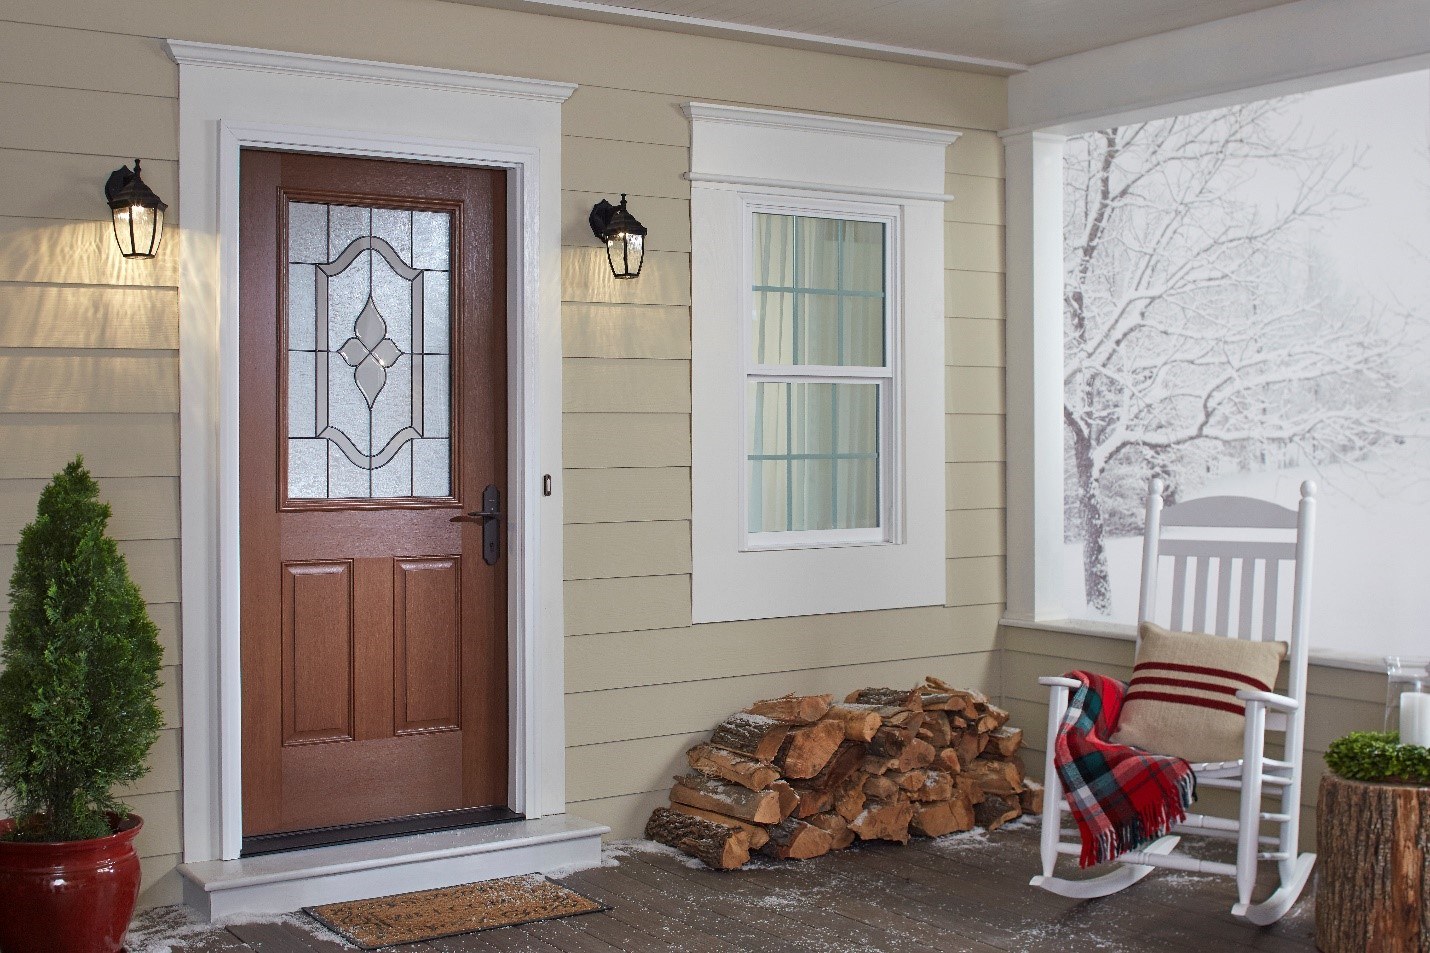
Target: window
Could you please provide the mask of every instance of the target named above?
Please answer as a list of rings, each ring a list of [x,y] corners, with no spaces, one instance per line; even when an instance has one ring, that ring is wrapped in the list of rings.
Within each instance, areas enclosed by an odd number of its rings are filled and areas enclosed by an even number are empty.
[[[1424,425],[1430,405],[1430,280],[1430,183],[1425,179],[1430,72],[1421,71],[1109,129],[1068,139],[1063,159],[1064,253],[1064,452],[1063,603],[1070,618],[1136,622],[1145,492],[1151,475],[1163,478],[1170,499],[1249,494],[1294,507],[1302,479],[1318,482],[1317,581],[1311,629],[1315,648],[1370,654],[1424,653],[1423,620],[1430,610],[1425,537],[1430,515],[1423,479],[1430,453]]]
[[[752,548],[887,541],[889,482],[883,472],[890,456],[885,447],[892,429],[886,419],[895,387],[888,346],[891,311],[886,269],[895,219],[840,217],[755,205],[750,212],[751,298],[745,396],[747,478],[744,487],[747,545]]]
[[[945,580],[943,314],[944,310],[943,201],[946,150],[957,135],[941,130],[689,103],[692,126],[692,608],[696,622],[815,614],[943,604]]]

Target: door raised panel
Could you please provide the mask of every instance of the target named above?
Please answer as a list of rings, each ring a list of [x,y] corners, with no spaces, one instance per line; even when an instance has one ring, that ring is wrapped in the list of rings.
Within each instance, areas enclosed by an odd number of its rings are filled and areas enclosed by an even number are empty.
[[[394,718],[397,734],[460,728],[461,724],[460,691],[461,653],[461,576],[458,556],[394,559],[394,647],[395,653]]]
[[[284,563],[282,568],[283,630],[283,745],[349,740],[353,737],[352,684],[353,639],[353,567],[349,560],[321,563]]]

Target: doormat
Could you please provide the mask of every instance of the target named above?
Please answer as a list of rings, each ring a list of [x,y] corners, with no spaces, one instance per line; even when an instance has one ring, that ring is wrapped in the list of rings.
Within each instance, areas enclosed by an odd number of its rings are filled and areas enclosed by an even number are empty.
[[[306,913],[364,951],[545,920],[603,911],[611,908],[537,874],[533,874],[384,897],[304,908]]]

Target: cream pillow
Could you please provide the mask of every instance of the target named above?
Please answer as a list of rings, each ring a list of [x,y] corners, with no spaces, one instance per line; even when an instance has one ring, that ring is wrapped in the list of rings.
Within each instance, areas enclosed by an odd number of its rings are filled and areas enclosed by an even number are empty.
[[[1231,761],[1242,757],[1245,707],[1235,694],[1242,689],[1272,690],[1286,649],[1285,643],[1253,641],[1198,633],[1174,632],[1144,621],[1139,628],[1139,642],[1133,676],[1112,741],[1197,762]]]

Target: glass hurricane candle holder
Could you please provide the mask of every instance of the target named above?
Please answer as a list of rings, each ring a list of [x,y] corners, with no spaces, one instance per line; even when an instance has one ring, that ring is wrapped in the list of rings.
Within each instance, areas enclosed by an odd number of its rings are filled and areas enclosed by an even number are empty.
[[[1387,732],[1399,730],[1401,744],[1430,746],[1430,658],[1422,657],[1389,656],[1385,658],[1387,676],[1387,688],[1383,729]]]

